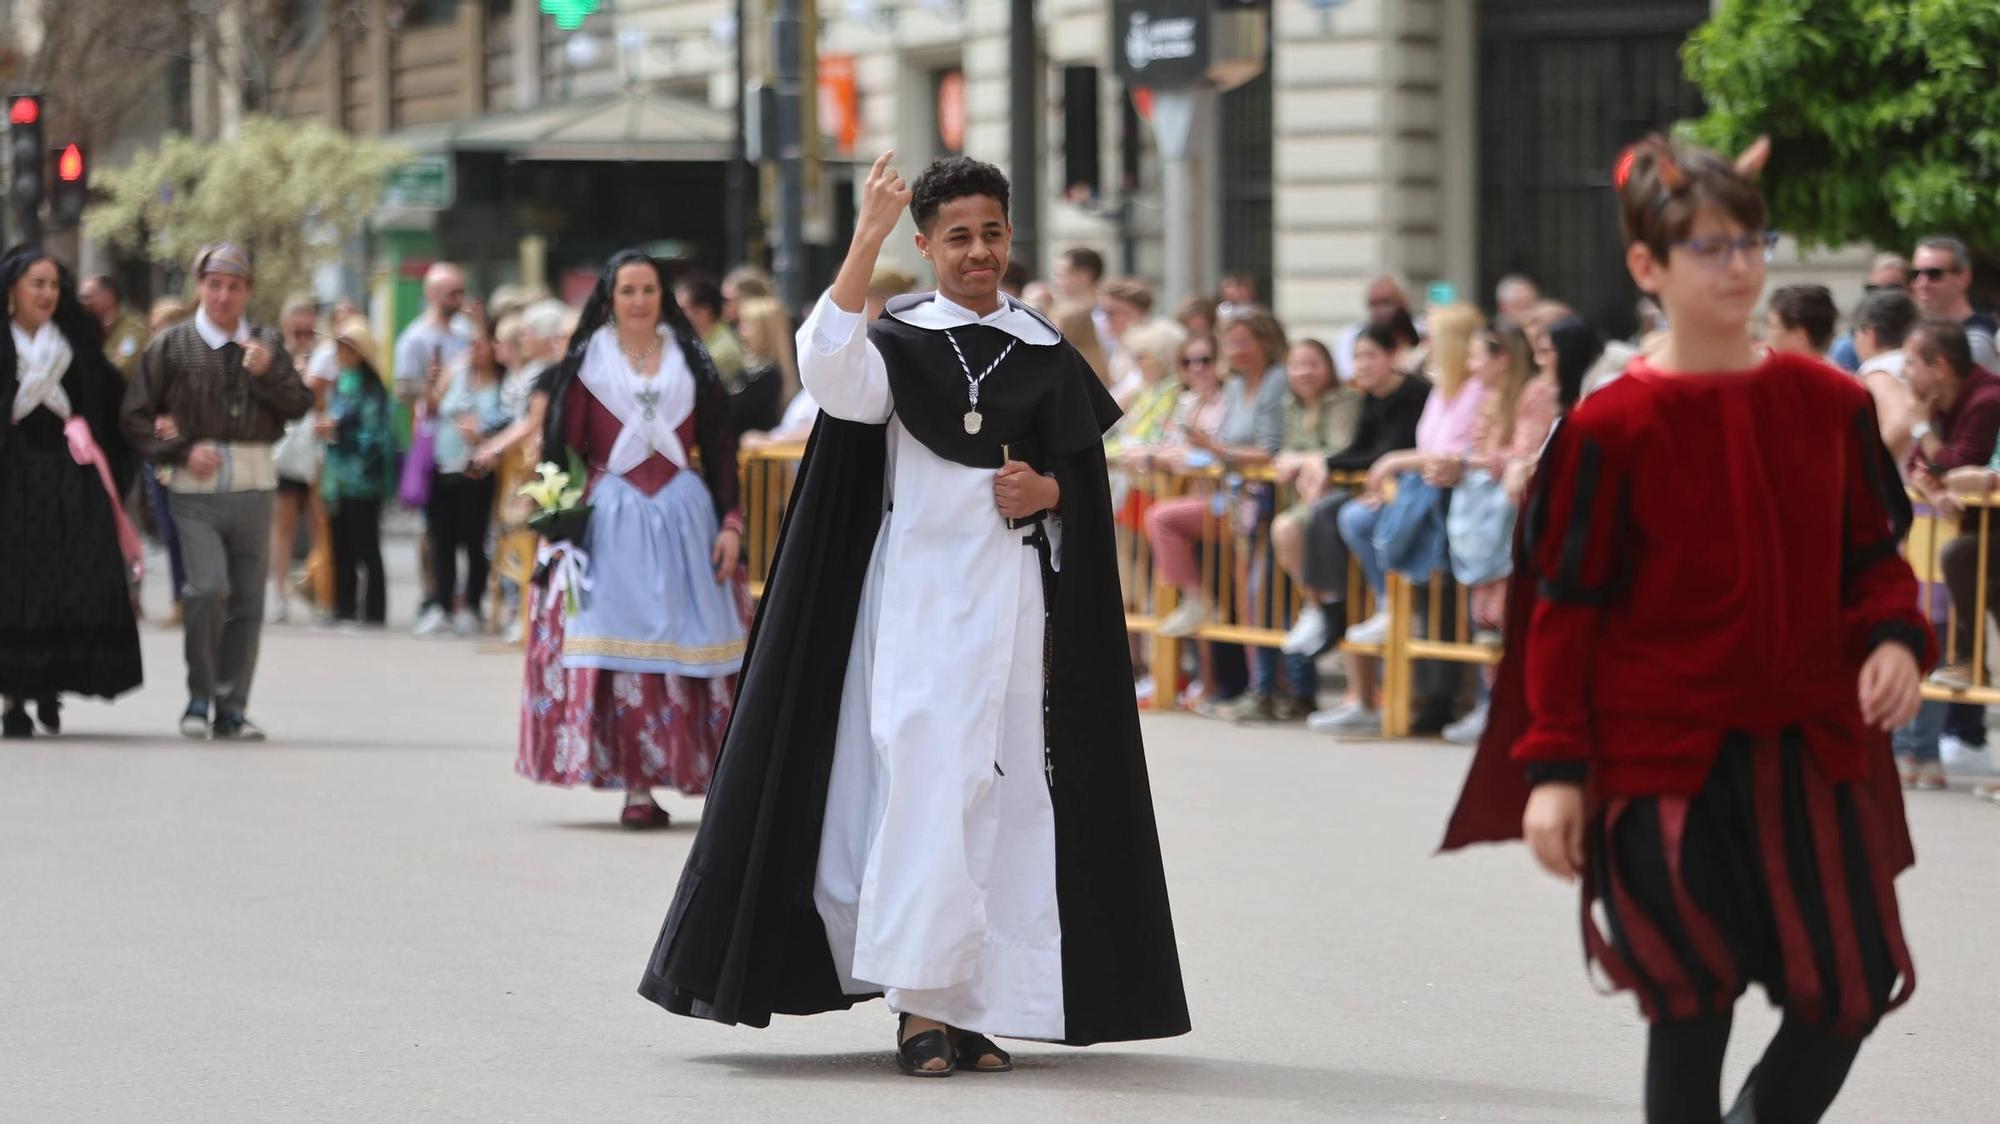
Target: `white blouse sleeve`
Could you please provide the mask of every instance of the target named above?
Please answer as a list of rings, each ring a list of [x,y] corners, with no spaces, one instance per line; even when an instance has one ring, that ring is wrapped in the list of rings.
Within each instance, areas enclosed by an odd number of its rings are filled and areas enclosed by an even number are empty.
[[[801,383],[827,414],[844,420],[873,424],[885,423],[894,410],[884,359],[867,336],[864,313],[843,311],[824,294],[800,329],[797,338]]]

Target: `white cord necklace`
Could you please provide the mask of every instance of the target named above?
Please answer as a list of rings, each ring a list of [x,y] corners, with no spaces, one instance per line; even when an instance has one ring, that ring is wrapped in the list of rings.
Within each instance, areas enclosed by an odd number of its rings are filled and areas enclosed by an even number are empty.
[[[968,382],[970,410],[964,415],[963,422],[966,433],[974,435],[979,433],[983,425],[983,418],[978,409],[980,387],[986,377],[990,376],[1007,357],[1019,341],[1011,338],[1003,350],[982,373],[975,377],[960,345],[950,330],[946,329],[944,333],[952,346],[962,370]]]

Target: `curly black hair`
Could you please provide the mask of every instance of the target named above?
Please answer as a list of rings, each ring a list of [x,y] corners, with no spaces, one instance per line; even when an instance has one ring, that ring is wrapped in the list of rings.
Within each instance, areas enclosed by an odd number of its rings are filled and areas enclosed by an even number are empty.
[[[995,166],[962,155],[937,159],[918,177],[912,187],[911,215],[919,230],[928,231],[942,205],[954,199],[982,195],[997,199],[1005,216],[1009,209],[1010,187],[1007,177]]]

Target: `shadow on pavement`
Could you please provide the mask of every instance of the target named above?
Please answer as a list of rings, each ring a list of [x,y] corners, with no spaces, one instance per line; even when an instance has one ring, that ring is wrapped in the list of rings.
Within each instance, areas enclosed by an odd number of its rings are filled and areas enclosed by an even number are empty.
[[[1593,1119],[1621,1118],[1632,1112],[1630,1103],[1555,1089],[1535,1089],[1441,1077],[1190,1056],[1109,1051],[1097,1052],[1016,1052],[1016,1073],[1008,1076],[1037,1090],[1113,1093],[1139,1086],[1149,1095],[1289,1101],[1326,1110],[1450,1105],[1527,1107],[1581,1114]],[[739,1053],[688,1058],[692,1063],[726,1067],[750,1076],[790,1080],[903,1081],[886,1046],[881,1052],[820,1054]],[[1009,1077],[959,1074],[961,1078],[1002,1086]]]

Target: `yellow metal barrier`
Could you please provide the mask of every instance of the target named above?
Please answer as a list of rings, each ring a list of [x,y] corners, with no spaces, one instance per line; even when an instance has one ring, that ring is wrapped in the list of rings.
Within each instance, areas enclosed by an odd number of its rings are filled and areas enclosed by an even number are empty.
[[[1274,648],[1281,644],[1289,621],[1306,606],[1300,590],[1271,557],[1271,520],[1259,518],[1247,536],[1231,524],[1236,503],[1258,486],[1273,489],[1273,512],[1283,512],[1297,496],[1268,466],[1238,471],[1241,493],[1229,497],[1230,477],[1222,468],[1128,473],[1120,499],[1121,512],[1141,513],[1155,504],[1189,496],[1205,500],[1201,542],[1201,582],[1212,598],[1213,615],[1188,639]],[[1471,616],[1471,591],[1441,572],[1422,585],[1392,571],[1385,585],[1391,623],[1384,643],[1362,646],[1342,640],[1338,646],[1351,656],[1380,659],[1384,736],[1407,736],[1413,717],[1412,681],[1418,660],[1489,666],[1499,662],[1500,647],[1479,642]],[[1119,519],[1116,535],[1128,630],[1144,642],[1144,660],[1155,682],[1155,708],[1172,709],[1178,702],[1182,641],[1157,635],[1158,624],[1177,607],[1180,591],[1159,578],[1142,520]],[[753,596],[761,596],[804,444],[800,442],[766,446],[742,452],[742,498],[746,523],[745,556]],[[1919,580],[1930,584],[1925,596],[1950,602],[1942,590],[1942,550],[1956,535],[1952,526],[1932,513],[1917,519],[1904,547]],[[1987,667],[1987,628],[1974,632],[1971,689],[1956,690],[1927,683],[1923,694],[1933,700],[2000,706],[2000,687]],[[2000,496],[1966,496],[1960,501],[1977,516],[1977,571],[1983,576],[1993,558],[1992,527]],[[1368,618],[1377,606],[1357,564],[1350,563],[1346,596],[1352,622]],[[1950,605],[1941,639],[1945,662],[1959,662],[1951,626],[1960,609]],[[1987,621],[1992,609],[1987,581],[1978,583],[1975,614]],[[1358,474],[1330,478],[1327,488],[1359,488],[1366,477]],[[1214,500],[1223,493],[1220,513]]]
[[[1972,652],[1960,652],[1955,638],[1962,608],[1936,587],[1944,582],[1943,554],[1947,545],[1964,534],[1948,520],[1922,506],[1905,544],[1905,553],[1920,581],[1928,583],[1924,603],[1927,609],[1941,598],[1947,607],[1944,625],[1938,635],[1943,664],[1968,663],[1971,671],[1971,687],[1953,688],[1926,682],[1923,695],[1929,700],[1982,705],[2000,705],[2000,685],[1996,685],[1989,667],[1988,637],[1993,608],[1987,575],[1993,558],[1992,534],[1995,508],[2000,508],[2000,496],[1989,494],[1955,497],[1975,522],[1977,579],[1973,617],[1979,624],[1973,631]],[[1921,506],[1925,501],[1914,493],[1911,500]]]

